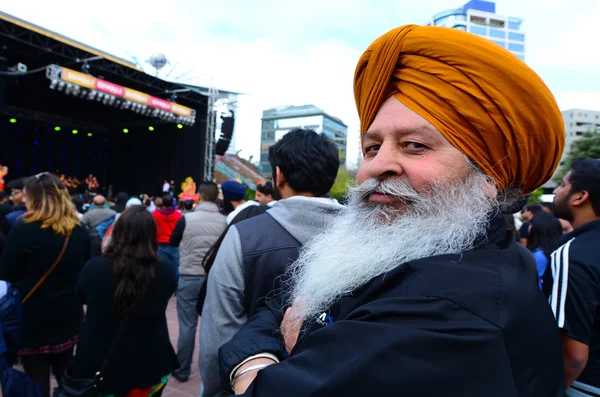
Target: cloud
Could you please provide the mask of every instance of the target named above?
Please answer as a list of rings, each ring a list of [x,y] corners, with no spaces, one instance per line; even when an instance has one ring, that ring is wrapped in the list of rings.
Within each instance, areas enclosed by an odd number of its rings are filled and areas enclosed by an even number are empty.
[[[239,98],[236,125],[236,146],[244,156],[259,156],[261,114],[266,108],[287,104],[313,104],[340,118],[349,125],[348,148],[349,157],[358,152],[358,122],[352,92],[352,80],[356,61],[368,44],[381,34],[398,25],[409,23],[424,24],[434,13],[459,6],[468,0],[422,0],[417,7],[397,0],[307,0],[303,1],[235,0],[220,2],[174,0],[165,5],[164,1],[155,0],[139,1],[107,0],[97,7],[84,7],[80,1],[63,0],[59,9],[54,3],[35,0],[21,0],[3,5],[5,11],[85,43],[120,56],[134,55],[142,64],[155,51],[163,52],[172,63],[163,74],[176,65],[171,77],[188,73],[185,77],[195,77],[191,82],[246,93]],[[496,4],[497,12],[502,15],[522,17],[526,37],[526,55],[528,63],[544,78],[557,97],[561,108],[574,107],[598,108],[600,87],[600,54],[592,41],[597,35],[596,21],[600,18],[600,3],[596,0],[579,0],[575,2],[549,2],[545,0],[504,0]]]

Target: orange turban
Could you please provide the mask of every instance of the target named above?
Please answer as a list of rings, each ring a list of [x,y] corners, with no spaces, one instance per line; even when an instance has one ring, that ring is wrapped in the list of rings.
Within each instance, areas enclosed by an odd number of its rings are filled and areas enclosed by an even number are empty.
[[[484,172],[496,181],[500,189],[511,187],[520,189],[527,194],[542,185],[551,177],[558,165],[564,148],[565,136],[562,116],[553,95],[538,75],[514,55],[491,41],[456,29],[407,25],[392,30],[375,40],[360,58],[355,72],[354,85],[355,99],[361,123],[361,138],[367,131],[383,102],[393,95],[403,104],[433,124],[451,144],[482,168]]]

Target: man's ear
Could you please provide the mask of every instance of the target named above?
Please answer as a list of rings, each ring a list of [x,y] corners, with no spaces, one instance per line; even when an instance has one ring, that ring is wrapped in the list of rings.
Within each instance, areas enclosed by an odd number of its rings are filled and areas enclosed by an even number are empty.
[[[285,176],[281,171],[280,167],[278,166],[276,166],[276,185],[279,190],[280,190],[286,186],[287,182],[287,180]]]
[[[574,207],[578,207],[585,204],[587,202],[588,202],[590,197],[588,192],[584,190],[576,193],[572,194],[569,200],[572,206]]]

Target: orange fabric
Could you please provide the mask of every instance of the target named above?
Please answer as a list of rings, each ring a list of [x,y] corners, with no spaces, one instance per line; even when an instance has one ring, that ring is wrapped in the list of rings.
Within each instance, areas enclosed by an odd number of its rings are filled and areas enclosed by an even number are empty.
[[[491,41],[456,29],[407,25],[392,30],[375,40],[360,58],[355,72],[354,87],[355,99],[361,123],[361,138],[369,128],[383,102],[393,95],[406,106],[433,124],[449,142],[482,168],[484,172],[496,181],[500,189],[515,187],[528,194],[542,185],[551,177],[558,165],[564,148],[565,138],[563,119],[553,95],[538,75],[514,55]]]

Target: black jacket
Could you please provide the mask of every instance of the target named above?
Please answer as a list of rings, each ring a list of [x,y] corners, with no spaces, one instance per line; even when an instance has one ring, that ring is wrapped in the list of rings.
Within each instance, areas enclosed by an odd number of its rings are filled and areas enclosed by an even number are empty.
[[[236,224],[242,248],[243,258],[245,291],[244,296],[246,300],[245,305],[249,318],[253,316],[259,308],[264,305],[265,297],[269,297],[279,293],[283,282],[282,278],[287,267],[297,259],[302,244],[295,238],[278,222],[268,213],[269,212]]]
[[[109,365],[100,388],[103,394],[126,395],[131,389],[151,387],[164,377],[180,366],[170,341],[166,317],[166,311],[169,300],[175,290],[177,284],[173,267],[169,261],[160,260],[156,269],[156,278],[146,296],[129,321]],[[77,378],[91,378],[100,368],[107,352],[110,348],[121,323],[122,317],[113,311],[113,299],[116,288],[116,284],[110,259],[104,256],[98,256],[87,262],[78,279],[78,294],[82,304],[87,304],[86,315],[82,326],[76,358],[72,367],[72,375]]]
[[[89,255],[89,234],[82,226],[77,226],[73,229],[67,249],[61,261],[47,279],[23,306],[23,320],[21,348],[34,348],[60,344],[78,334],[83,311],[75,295],[75,288],[77,277]],[[41,229],[41,222],[29,223],[17,222],[9,234],[4,251],[0,260],[0,279],[17,284],[21,297],[25,297],[57,258],[64,244],[65,237],[57,235],[50,229]]]
[[[244,396],[371,396],[518,397],[564,397],[564,376],[560,336],[549,307],[538,287],[533,269],[525,264],[516,246],[514,234],[506,231],[504,221],[498,217],[493,222],[485,245],[461,255],[444,255],[410,262],[372,280],[351,295],[342,299],[311,324],[307,324],[289,358],[284,350],[279,329],[283,311],[277,306],[263,308],[219,353],[222,382],[228,384],[230,371],[243,359],[260,352],[272,352],[282,361],[262,370]]]

